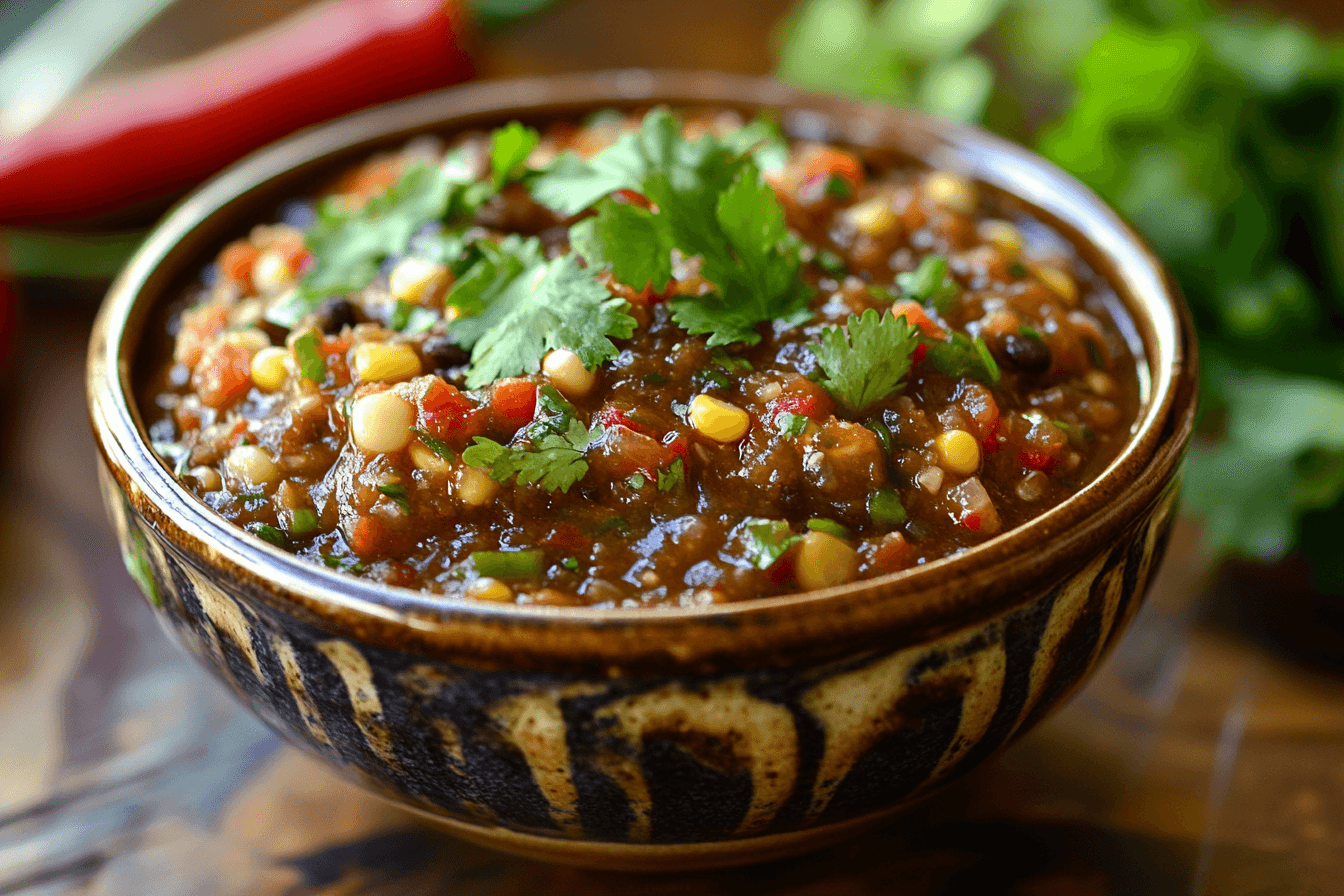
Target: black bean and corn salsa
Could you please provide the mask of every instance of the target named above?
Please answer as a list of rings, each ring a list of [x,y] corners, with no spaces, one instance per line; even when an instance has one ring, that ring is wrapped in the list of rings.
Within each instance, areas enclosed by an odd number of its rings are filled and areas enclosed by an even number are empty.
[[[306,559],[380,582],[484,601],[607,607],[696,606],[815,589],[902,570],[968,549],[1059,504],[1099,474],[1127,441],[1139,407],[1136,362],[1121,334],[1118,300],[1063,239],[1018,204],[952,172],[916,168],[888,153],[785,139],[770,121],[656,109],[642,116],[611,112],[537,131],[519,123],[442,142],[429,136],[368,160],[223,249],[167,323],[173,347],[144,396],[154,446],[188,488],[231,522]]]

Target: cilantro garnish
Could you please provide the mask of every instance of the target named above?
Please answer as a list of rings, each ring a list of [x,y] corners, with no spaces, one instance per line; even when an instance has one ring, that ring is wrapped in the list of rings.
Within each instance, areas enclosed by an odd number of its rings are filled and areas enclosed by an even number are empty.
[[[397,505],[403,514],[410,514],[411,510],[408,498],[408,494],[405,486],[399,483],[392,483],[379,486],[378,491],[382,494],[392,499]]]
[[[788,521],[756,518],[747,518],[744,522],[744,543],[748,553],[748,559],[760,569],[766,569],[779,559],[788,549],[801,540],[802,536],[793,534]]]
[[[668,492],[685,483],[685,464],[683,458],[678,458],[665,470],[660,470],[657,475],[657,488],[659,492]]]
[[[560,565],[565,569],[571,572],[579,570],[580,565],[579,561],[573,557],[566,557],[561,561]]]
[[[899,273],[896,278],[896,283],[904,295],[932,308],[944,316],[954,308],[960,290],[950,275],[950,268],[947,259],[938,255],[931,255],[924,258],[914,271]]]
[[[315,511],[308,508],[299,508],[292,512],[288,528],[289,534],[300,536],[308,534],[320,528],[320,521]]]
[[[191,449],[180,443],[156,441],[151,444],[152,450],[162,458],[172,464],[173,476],[182,477],[190,467]]]
[[[981,337],[972,338],[960,332],[953,332],[948,341],[926,341],[928,348],[926,358],[940,372],[949,376],[969,376],[994,385],[1001,379],[1001,371],[987,345]]]
[[[796,437],[803,433],[810,419],[806,416],[791,412],[781,412],[775,416],[773,423],[776,430],[782,437]]]
[[[438,311],[432,308],[414,305],[403,300],[398,300],[395,304],[389,319],[389,328],[411,335],[416,335],[429,331],[440,318]]]
[[[363,572],[366,568],[363,563],[356,561],[350,562],[328,555],[323,555],[322,558],[324,564],[330,568],[358,573]]]
[[[300,364],[302,376],[318,384],[324,381],[327,373],[327,368],[325,360],[319,350],[318,336],[308,332],[295,340],[293,347]]]
[[[823,249],[817,252],[814,260],[824,273],[837,280],[844,277],[848,272],[847,264],[841,256],[830,250]]]
[[[498,190],[508,182],[519,179],[526,170],[526,161],[540,141],[539,134],[534,129],[523,126],[519,121],[513,121],[504,127],[496,130],[492,134],[490,156],[493,186]]]
[[[462,456],[465,463],[488,471],[496,481],[505,482],[516,475],[519,484],[540,483],[546,490],[566,492],[587,474],[588,468],[584,455],[585,450],[602,435],[603,429],[599,424],[587,429],[580,421],[571,419],[565,433],[546,435],[531,447],[505,446],[484,437],[474,437],[475,444],[465,450]]]
[[[917,330],[902,317],[894,317],[868,308],[861,317],[850,314],[846,328],[829,327],[822,331],[820,344],[808,346],[827,376],[821,383],[842,404],[853,411],[857,411],[899,390],[912,363],[912,356],[918,341]]]
[[[647,484],[647,478],[641,473],[636,472],[626,479],[626,483],[629,487],[637,491]]]
[[[456,455],[444,442],[422,429],[413,427],[412,432],[435,454],[451,464],[456,462]]]
[[[611,264],[615,278],[634,287],[664,287],[670,277],[670,248],[701,258],[701,274],[718,289],[707,296],[681,296],[671,303],[674,320],[693,334],[709,334],[709,346],[759,341],[756,324],[781,319],[785,326],[795,326],[808,318],[808,290],[799,276],[798,250],[785,225],[782,207],[748,154],[752,148],[705,134],[693,143],[683,137],[678,119],[665,109],[654,109],[645,119],[642,126],[587,162],[565,153],[531,183],[535,199],[571,216],[598,203],[598,215],[575,226],[575,247],[595,268]],[[612,192],[629,189],[647,197],[658,212],[602,199]]]
[[[622,536],[627,536],[631,534],[631,527],[628,521],[623,518],[617,517],[612,517],[605,520],[593,530],[593,536],[597,537],[613,531]]]
[[[476,389],[500,378],[538,371],[543,354],[553,349],[568,348],[577,354],[589,370],[619,354],[611,338],[630,338],[637,323],[627,312],[628,302],[614,296],[581,267],[573,255],[567,255],[521,272],[495,293],[482,293],[477,297],[489,303],[474,317],[458,318],[449,328],[462,345],[472,347],[472,358],[466,381],[468,386]]]

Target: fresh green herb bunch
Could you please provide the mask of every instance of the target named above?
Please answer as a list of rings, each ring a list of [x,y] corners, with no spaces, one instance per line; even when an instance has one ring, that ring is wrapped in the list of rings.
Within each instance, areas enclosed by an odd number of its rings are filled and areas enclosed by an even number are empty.
[[[941,116],[983,123],[1033,146],[1097,190],[1139,226],[1177,275],[1194,311],[1201,340],[1205,394],[1201,442],[1191,456],[1186,489],[1189,506],[1204,516],[1213,549],[1271,561],[1298,544],[1314,563],[1319,588],[1344,594],[1344,556],[1332,539],[1344,526],[1344,139],[1344,45],[1315,35],[1298,23],[1220,9],[1199,0],[803,0],[784,24],[779,74],[802,86],[914,104]]]

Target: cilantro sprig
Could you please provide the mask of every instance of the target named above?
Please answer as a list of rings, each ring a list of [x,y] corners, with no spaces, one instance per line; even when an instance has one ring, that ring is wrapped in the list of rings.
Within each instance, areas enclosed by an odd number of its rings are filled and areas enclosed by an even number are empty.
[[[941,255],[929,255],[922,260],[915,270],[898,274],[895,282],[904,295],[932,308],[941,315],[946,316],[955,306],[960,293],[959,288],[951,276],[949,261]]]
[[[463,452],[462,458],[468,465],[489,471],[492,478],[500,482],[506,482],[515,477],[519,484],[540,483],[546,490],[566,492],[589,472],[584,452],[603,435],[603,427],[597,423],[590,429],[573,418],[563,433],[547,435],[531,446],[505,446],[484,437],[475,437],[475,443]]]
[[[903,317],[894,317],[888,313],[880,316],[874,309],[867,309],[862,316],[850,315],[845,328],[829,327],[822,331],[820,344],[808,345],[826,375],[821,383],[839,402],[851,411],[859,411],[900,389],[911,366],[919,332]]]
[[[802,540],[802,536],[793,533],[789,523],[784,520],[775,520],[751,517],[743,521],[743,543],[747,553],[747,559],[759,569],[767,569],[772,565],[794,545]]]

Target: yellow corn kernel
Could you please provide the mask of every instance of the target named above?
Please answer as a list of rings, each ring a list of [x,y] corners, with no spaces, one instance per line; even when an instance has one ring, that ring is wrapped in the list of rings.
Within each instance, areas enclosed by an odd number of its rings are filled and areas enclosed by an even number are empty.
[[[294,274],[284,256],[275,250],[268,249],[260,253],[255,260],[252,271],[252,280],[258,291],[264,295],[276,295],[293,282]]]
[[[1044,285],[1062,299],[1067,306],[1075,308],[1078,304],[1078,290],[1076,282],[1068,273],[1055,267],[1047,265],[1033,265],[1030,269],[1032,274]]]
[[[964,430],[957,429],[942,433],[935,438],[935,446],[940,459],[940,464],[944,469],[962,476],[972,475],[978,470],[981,459],[981,449],[974,436]]]
[[[408,257],[397,264],[392,270],[389,276],[389,292],[394,298],[414,304],[424,304],[435,298],[447,281],[448,271],[444,265],[418,258]]]
[[[974,213],[978,204],[978,191],[974,183],[963,176],[944,171],[934,171],[925,178],[923,185],[924,192],[933,202],[950,211],[969,216]]]
[[[273,346],[261,349],[252,357],[250,370],[252,380],[256,386],[264,391],[273,392],[283,387],[288,375],[286,363],[288,353],[284,348]]]
[[[459,469],[457,476],[457,495],[466,505],[476,507],[483,506],[493,501],[500,490],[500,485],[485,472],[479,469],[468,466],[464,466]]]
[[[899,225],[899,219],[892,207],[888,196],[878,196],[852,207],[846,212],[846,216],[856,229],[869,236],[878,237],[891,232]]]
[[[689,420],[696,430],[709,438],[722,443],[734,442],[746,435],[750,425],[750,418],[746,411],[730,403],[717,399],[705,394],[699,394],[691,402],[689,408]]]
[[[513,601],[515,595],[512,589],[500,580],[490,577],[483,577],[474,581],[465,589],[465,597],[476,600],[494,602],[508,602]]]
[[[211,467],[202,465],[190,469],[187,474],[191,478],[205,491],[218,491],[222,486],[222,481],[218,472]]]
[[[1014,259],[1020,257],[1024,246],[1020,231],[1011,223],[1001,220],[988,220],[981,223],[978,227],[978,236],[999,251],[1005,258]]]
[[[355,445],[364,452],[375,454],[393,452],[402,449],[410,439],[412,428],[415,422],[415,407],[391,390],[361,397],[354,402],[351,412],[350,433]]]
[[[412,378],[419,375],[422,369],[419,357],[410,346],[400,343],[364,343],[355,349],[354,360],[354,370],[362,381],[393,382]]]
[[[417,468],[431,473],[444,474],[451,472],[451,466],[447,460],[419,442],[412,442],[408,451],[412,462]]]
[[[799,546],[795,567],[797,580],[800,586],[809,590],[830,587],[846,583],[855,577],[857,570],[857,551],[843,540],[831,534],[815,530],[807,532]]]
[[[562,393],[571,400],[584,397],[592,390],[596,383],[596,371],[588,370],[579,356],[570,349],[558,349],[548,353],[542,363],[542,369],[548,380]]]
[[[226,334],[224,338],[225,344],[255,353],[267,347],[271,344],[268,336],[258,328],[246,327]]]

